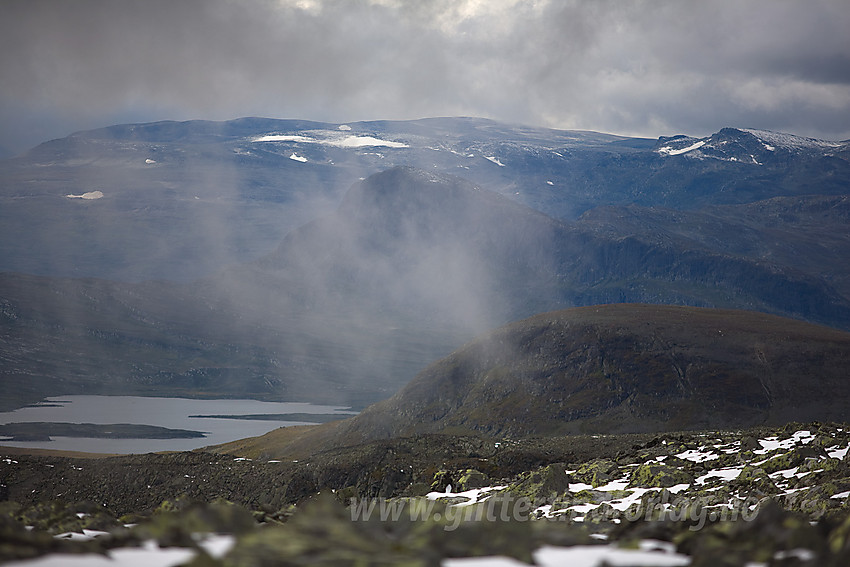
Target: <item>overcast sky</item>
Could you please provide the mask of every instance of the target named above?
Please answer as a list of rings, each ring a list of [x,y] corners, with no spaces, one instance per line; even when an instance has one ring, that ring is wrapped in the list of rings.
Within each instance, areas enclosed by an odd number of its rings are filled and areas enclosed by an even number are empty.
[[[17,151],[71,132],[115,123],[177,119],[226,119],[249,116],[345,121],[467,115],[533,125],[653,137],[680,133],[703,135],[727,126],[757,127],[831,139],[850,139],[850,2],[839,0],[564,1],[474,0],[73,0],[1,0],[0,5],[0,146]]]

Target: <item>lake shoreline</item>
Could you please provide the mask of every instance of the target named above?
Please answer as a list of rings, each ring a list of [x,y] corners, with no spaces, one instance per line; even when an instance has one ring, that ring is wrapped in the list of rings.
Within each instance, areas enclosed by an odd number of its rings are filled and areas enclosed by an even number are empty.
[[[100,439],[190,439],[206,437],[206,433],[201,431],[160,427],[150,425],[130,424],[123,423],[114,424],[69,423],[59,422],[21,422],[0,425],[0,437],[11,437],[11,439],[0,439],[0,443],[6,442],[52,441],[52,437],[66,437]]]
[[[0,444],[11,447],[88,453],[131,454],[190,451],[239,439],[259,436],[281,427],[318,423],[351,417],[354,413],[347,407],[321,405],[304,402],[269,402],[241,399],[205,399],[141,396],[62,395],[43,399],[38,403],[9,412],[0,412]]]

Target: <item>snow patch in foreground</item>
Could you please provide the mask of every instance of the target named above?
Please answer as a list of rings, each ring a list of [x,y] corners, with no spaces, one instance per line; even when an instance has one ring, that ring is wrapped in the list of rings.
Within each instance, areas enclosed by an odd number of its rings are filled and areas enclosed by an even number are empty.
[[[831,449],[827,451],[827,455],[831,458],[844,459],[850,448],[850,446],[842,448],[836,449]]]
[[[565,547],[544,546],[532,553],[535,564],[544,567],[558,567],[568,565],[572,567],[596,567],[600,565],[621,566],[642,566],[665,567],[685,566],[691,563],[690,557],[670,551],[667,546],[661,545],[655,546],[652,541],[641,542],[640,550],[621,549],[611,545],[584,545]],[[509,557],[480,557],[474,558],[445,559],[441,563],[442,567],[512,567],[527,566],[527,564]]]
[[[154,541],[145,541],[142,548],[121,548],[110,550],[106,556],[93,554],[52,554],[33,559],[4,563],[4,567],[168,567],[183,565],[194,559],[197,554],[195,550],[184,548],[162,548]],[[231,550],[235,543],[235,538],[230,535],[209,535],[198,541],[198,545],[213,558],[220,559]]]
[[[732,481],[738,478],[743,470],[744,465],[739,465],[739,466],[719,468],[710,471],[706,474],[695,479],[695,485],[702,485],[712,479],[719,479],[724,482]]]
[[[704,462],[706,461],[720,459],[719,455],[709,451],[694,449],[690,449],[684,452],[674,455],[678,458],[698,463]]]
[[[811,432],[807,430],[802,430],[794,433],[790,438],[780,440],[775,436],[757,440],[762,447],[762,449],[752,451],[756,455],[765,455],[770,452],[779,449],[789,449],[799,444],[807,444],[815,439],[815,435]]]
[[[4,564],[8,567],[113,567],[117,566],[126,567],[170,567],[185,564],[196,556],[195,550],[180,548],[159,548],[156,542],[149,541],[141,548],[126,548],[111,550],[107,556],[92,554],[53,554],[34,559],[12,562]]]
[[[100,190],[97,191],[87,192],[80,195],[76,195],[70,194],[66,195],[66,198],[74,199],[93,200],[99,199],[105,196]]]
[[[473,489],[461,492],[452,492],[450,486],[443,492],[431,492],[426,495],[427,500],[436,500],[444,498],[466,498],[467,500],[460,503],[454,504],[454,506],[467,506],[481,502],[493,493],[503,490],[508,486],[495,486]]]

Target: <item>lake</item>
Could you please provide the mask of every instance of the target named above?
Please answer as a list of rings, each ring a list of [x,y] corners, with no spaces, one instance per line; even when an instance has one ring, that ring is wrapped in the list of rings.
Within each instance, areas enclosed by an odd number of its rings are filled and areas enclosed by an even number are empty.
[[[206,434],[204,438],[184,439],[112,439],[51,436],[52,441],[5,441],[0,437],[0,445],[34,448],[122,454],[168,451],[187,451],[202,447],[260,435],[283,426],[302,425],[311,422],[301,421],[256,420],[189,417],[195,415],[226,415],[230,416],[268,414],[332,414],[353,415],[344,407],[295,402],[266,402],[254,400],[235,400],[231,399],[209,400],[128,396],[107,396],[76,395],[48,398],[34,406],[22,408],[9,412],[0,412],[0,424],[27,422],[114,424],[125,423],[200,431]]]

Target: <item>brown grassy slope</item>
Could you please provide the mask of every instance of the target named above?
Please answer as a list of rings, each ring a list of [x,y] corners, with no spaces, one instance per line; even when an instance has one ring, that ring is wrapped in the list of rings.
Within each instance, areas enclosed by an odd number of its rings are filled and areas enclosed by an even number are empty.
[[[0,444],[0,454],[5,456],[26,455],[52,457],[72,458],[79,459],[101,459],[116,456],[115,454],[101,453],[94,453],[75,451],[71,451],[25,447],[4,446]]]
[[[850,333],[789,319],[753,312],[635,304],[593,306],[541,314],[497,329],[428,367],[394,397],[371,406],[354,419],[298,432],[275,433],[261,442],[273,444],[275,452],[302,454],[333,446],[352,445],[370,440],[426,433],[476,433],[512,437],[590,432],[611,433],[730,428],[795,421],[826,420],[847,421],[850,414]]]
[[[340,421],[316,425],[282,427],[260,436],[243,439],[204,448],[200,450],[230,454],[255,459],[267,458],[302,459],[326,447],[332,447],[337,436],[337,431]]]

